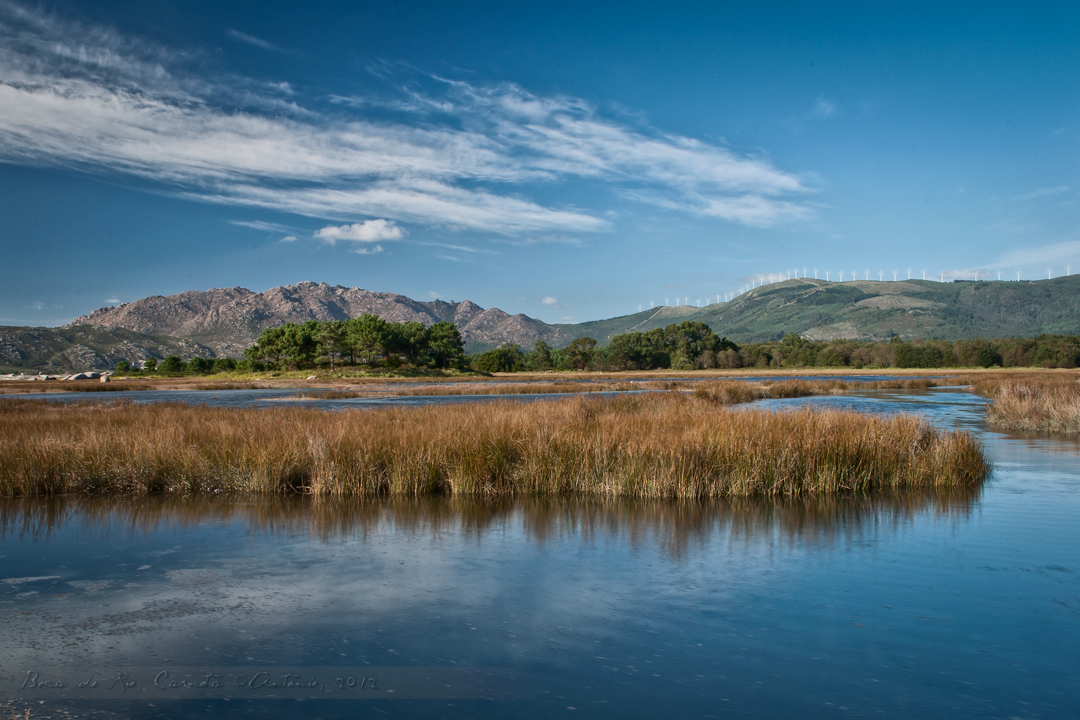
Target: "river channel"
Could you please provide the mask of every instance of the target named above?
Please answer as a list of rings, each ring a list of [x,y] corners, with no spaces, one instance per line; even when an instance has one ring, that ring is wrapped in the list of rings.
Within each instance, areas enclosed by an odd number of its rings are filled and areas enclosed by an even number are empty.
[[[0,499],[0,718],[30,710],[30,717],[231,718],[267,717],[532,718],[1075,718],[1080,699],[1080,442],[1063,438],[1001,434],[982,424],[983,400],[955,388],[912,393],[877,391],[826,398],[762,401],[755,406],[839,405],[869,412],[914,412],[945,428],[965,428],[981,437],[996,466],[990,481],[974,491],[768,501],[646,503],[567,498],[488,503],[444,498],[331,502],[298,497],[105,498]]]

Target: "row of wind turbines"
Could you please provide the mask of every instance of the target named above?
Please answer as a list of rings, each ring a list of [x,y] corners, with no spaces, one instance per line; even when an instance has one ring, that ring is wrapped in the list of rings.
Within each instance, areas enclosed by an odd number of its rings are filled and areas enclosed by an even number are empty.
[[[726,293],[719,293],[715,295],[715,304],[729,302],[737,297],[761,286],[792,279],[799,279],[799,268],[792,270],[786,270],[780,273],[764,273],[759,275],[737,291]],[[674,298],[674,306],[690,306],[690,297]],[[853,269],[849,276],[851,281],[859,281],[859,272]],[[980,280],[980,271],[972,270],[972,279],[976,281]],[[864,281],[870,281],[871,270],[863,270]],[[809,269],[805,267],[802,270],[802,279],[809,279]],[[894,282],[899,279],[900,271],[893,270],[891,275]],[[845,282],[845,270],[837,273],[840,282]],[[703,299],[705,307],[714,303],[712,298],[707,297]],[[825,281],[831,282],[832,271],[825,271]],[[885,281],[885,271],[878,270],[879,281]],[[813,272],[814,280],[820,280],[819,271],[816,267]],[[927,269],[921,269],[922,280],[927,280]],[[671,302],[672,298],[668,297],[664,301],[663,306],[672,306]],[[912,269],[908,268],[906,272],[908,281],[912,279]],[[695,303],[698,308],[702,307],[703,298],[698,298]],[[1071,265],[1066,265],[1066,275],[1071,276]],[[945,282],[943,270],[939,275],[939,282]],[[1002,280],[1002,272],[997,270],[997,281]],[[1021,271],[1016,271],[1017,281],[1021,281]],[[655,301],[649,301],[650,310],[655,308]],[[1052,279],[1052,268],[1048,268],[1048,279]],[[983,272],[983,280],[991,279],[984,276],[992,273]],[[950,271],[950,278],[954,278],[954,273]],[[643,311],[643,305],[639,305],[639,311]],[[968,279],[958,277],[954,279]]]

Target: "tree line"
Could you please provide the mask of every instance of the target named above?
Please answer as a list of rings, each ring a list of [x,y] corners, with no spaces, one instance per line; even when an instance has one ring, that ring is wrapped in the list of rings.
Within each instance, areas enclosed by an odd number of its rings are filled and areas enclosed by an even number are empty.
[[[631,332],[615,336],[607,348],[599,348],[596,340],[588,337],[576,339],[565,348],[556,349],[541,341],[536,342],[532,351],[526,352],[516,345],[507,344],[493,350],[470,357],[471,367],[482,372],[502,372],[560,370],[650,370],[666,368],[688,370],[698,367],[716,367],[717,354],[737,350],[738,346],[726,338],[720,338],[704,322],[686,321],[644,332]]]
[[[600,349],[592,338],[581,338],[560,351],[538,341],[529,353],[514,345],[506,345],[470,358],[472,367],[483,372],[503,372],[557,370],[596,370],[600,371],[823,367],[878,368],[1017,367],[1080,368],[1080,337],[1065,335],[1043,335],[1035,338],[973,339],[955,341],[939,340],[900,340],[859,342],[850,340],[812,341],[791,333],[776,341],[740,344],[716,335],[705,323],[687,321],[644,332],[631,332],[615,336],[608,347]]]
[[[483,372],[671,370],[821,367],[879,368],[1015,367],[1080,368],[1080,336],[1044,335],[1034,338],[948,340],[812,341],[791,333],[776,341],[739,344],[718,335],[704,322],[688,321],[642,332],[629,332],[615,336],[607,347],[599,347],[595,338],[578,338],[561,350],[539,340],[529,352],[514,344],[506,344],[489,351],[468,356],[456,325],[443,321],[427,327],[418,322],[393,323],[370,314],[349,320],[290,323],[264,330],[245,352],[245,360],[193,358],[186,362],[174,354],[159,362],[153,357],[143,364],[147,371],[168,374],[208,374],[226,371],[250,371],[356,367],[395,369],[400,368],[451,368]],[[116,366],[119,372],[131,371],[123,361]]]

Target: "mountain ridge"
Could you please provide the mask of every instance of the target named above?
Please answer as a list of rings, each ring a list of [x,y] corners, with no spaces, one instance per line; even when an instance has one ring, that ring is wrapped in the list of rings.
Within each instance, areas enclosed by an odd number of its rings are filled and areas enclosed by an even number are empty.
[[[530,349],[538,339],[559,348],[579,337],[593,337],[604,347],[619,333],[649,330],[688,320],[706,322],[717,334],[741,343],[777,340],[791,332],[813,340],[941,339],[1031,337],[1043,334],[1080,335],[1080,275],[1035,281],[961,281],[946,283],[919,280],[831,282],[802,278],[761,286],[725,302],[701,307],[663,306],[628,315],[576,324],[549,324],[522,314],[511,315],[497,308],[484,308],[473,302],[417,301],[402,295],[305,281],[257,293],[239,286],[158,296],[93,311],[62,328],[0,327],[0,366],[19,369],[38,367],[52,371],[108,368],[121,359],[130,362],[167,354],[210,357],[238,357],[263,329],[289,322],[344,319],[370,312],[390,321],[452,322],[458,325],[469,352],[480,352],[508,342]]]
[[[441,320],[457,324],[469,350],[486,349],[508,342],[530,347],[539,339],[554,345],[566,345],[575,338],[567,331],[521,314],[511,315],[496,308],[485,309],[472,302],[417,301],[403,295],[303,281],[294,285],[278,286],[260,293],[238,287],[184,292],[169,296],[152,296],[133,302],[99,309],[75,319],[69,326],[88,325],[105,328],[121,328],[144,333],[187,338],[212,349],[217,356],[239,356],[265,328],[292,322],[343,320],[370,313],[392,322],[420,322],[429,326]]]

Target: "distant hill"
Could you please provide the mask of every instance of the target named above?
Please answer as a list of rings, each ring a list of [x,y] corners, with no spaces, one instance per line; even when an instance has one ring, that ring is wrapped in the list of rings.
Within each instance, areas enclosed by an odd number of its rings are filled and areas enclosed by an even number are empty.
[[[594,337],[603,347],[618,333],[650,330],[686,320],[703,321],[717,333],[740,343],[774,340],[793,332],[813,340],[848,339],[866,340],[928,338],[942,339],[1031,337],[1046,333],[1080,335],[1080,276],[1025,282],[854,281],[842,283],[805,279],[790,280],[757,288],[728,302],[698,307],[661,307],[630,315],[585,323],[550,325],[524,315],[510,315],[496,308],[484,309],[472,302],[416,301],[402,295],[305,282],[257,293],[238,287],[151,297],[114,307],[101,308],[60,329],[0,327],[0,365],[10,369],[74,370],[111,367],[120,359],[129,361],[175,354],[185,357],[239,357],[263,329],[287,322],[345,319],[372,312],[390,321],[453,322],[460,328],[469,352],[480,352],[508,342],[530,349],[538,339],[560,348],[578,337]]]
[[[184,337],[212,349],[219,356],[239,357],[264,329],[290,322],[341,320],[371,313],[393,322],[417,321],[428,325],[445,320],[457,324],[469,352],[481,351],[509,342],[531,347],[538,339],[559,346],[568,344],[576,336],[563,329],[520,314],[512,316],[496,308],[484,309],[472,302],[416,301],[402,295],[310,282],[302,282],[257,293],[239,287],[186,292],[165,297],[153,296],[130,303],[98,309],[73,321],[73,325],[90,325],[106,328],[122,328],[150,334]]]
[[[197,355],[205,357],[214,356],[211,350],[190,340],[181,338],[155,336],[124,329],[108,329],[84,325],[62,328],[37,328],[0,326],[0,371],[9,372],[37,370],[52,373],[70,372],[91,369],[111,369],[121,360],[129,362],[141,361],[151,356],[163,358],[169,355],[177,355],[188,358]]]
[[[814,340],[849,339],[864,340],[930,338],[953,340],[967,338],[1033,337],[1042,334],[1080,334],[1080,275],[1049,280],[1016,282],[996,281],[961,281],[946,283],[918,280],[892,282],[862,281],[839,283],[807,279],[789,280],[756,288],[731,301],[699,307],[665,307],[606,320],[558,326],[577,335],[589,335],[605,346],[613,336],[631,330],[643,331],[688,319],[707,323],[717,334],[741,343],[780,339],[784,334],[795,333]]]

